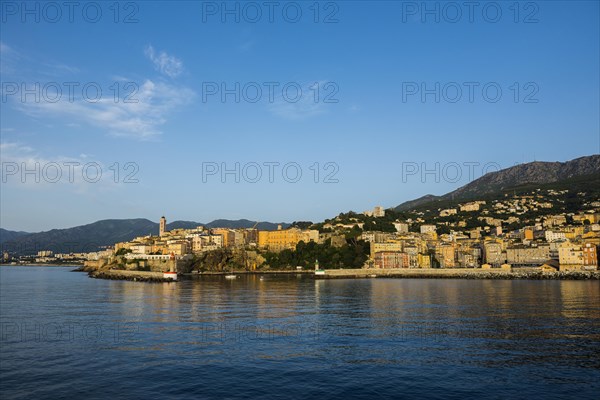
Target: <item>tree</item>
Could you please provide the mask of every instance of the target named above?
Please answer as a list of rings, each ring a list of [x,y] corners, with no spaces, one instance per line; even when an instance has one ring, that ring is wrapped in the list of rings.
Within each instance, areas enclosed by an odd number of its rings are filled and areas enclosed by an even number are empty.
[[[345,233],[345,236],[346,240],[350,240],[355,239],[363,233],[363,229],[362,229],[357,225],[355,224],[352,228],[352,229]]]
[[[302,241],[297,244],[295,250],[285,249],[278,253],[268,252],[264,255],[267,264],[273,269],[284,269],[293,268],[300,266],[307,268],[312,268],[317,258],[321,265],[328,269],[343,268],[360,268],[366,262],[369,252],[369,245],[364,241],[355,239],[350,241],[339,248],[331,246],[331,241],[329,240],[322,244],[311,242],[306,243]]]
[[[291,225],[291,227],[296,227],[300,229],[308,229],[312,226],[314,225],[312,221],[294,221]]]
[[[132,253],[132,250],[127,248],[121,248],[114,254],[117,256],[121,256],[130,253]]]

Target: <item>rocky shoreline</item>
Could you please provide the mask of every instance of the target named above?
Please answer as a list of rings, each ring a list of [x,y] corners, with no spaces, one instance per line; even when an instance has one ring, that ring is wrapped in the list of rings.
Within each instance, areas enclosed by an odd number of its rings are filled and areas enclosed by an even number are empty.
[[[527,271],[484,270],[480,269],[349,269],[325,270],[323,274],[315,275],[313,271],[296,271],[292,270],[272,271],[243,271],[217,272],[210,271],[178,274],[182,276],[192,277],[209,276],[223,276],[232,274],[241,276],[264,275],[306,275],[318,279],[357,279],[380,278],[411,279],[468,279],[505,280],[600,280],[600,271],[569,271],[545,272],[538,269]],[[163,277],[162,272],[105,269],[99,270],[94,268],[82,266],[72,272],[86,272],[93,279],[124,280],[146,282],[173,282],[172,279]]]
[[[236,275],[294,275],[298,274],[311,275],[315,272],[311,270],[268,270],[258,271],[254,271],[237,271],[225,272],[215,271],[193,272],[187,273],[181,275],[196,276],[214,276],[235,274]]]
[[[94,271],[88,272],[88,276],[96,279],[119,280],[123,280],[145,282],[163,283],[166,282],[175,282],[170,278],[163,277],[162,273],[141,271],[131,271],[109,270],[103,271]]]
[[[600,280],[600,271],[593,271],[545,272],[537,269],[530,271],[513,271],[493,270],[471,269],[397,269],[393,270],[371,269],[365,269],[361,270],[326,270],[324,274],[320,275],[315,275],[315,279],[351,279],[374,278],[392,278],[415,279],[483,279],[506,280]]]
[[[451,275],[445,274],[431,274],[427,275],[417,274],[387,274],[371,276],[367,275],[317,275],[314,279],[355,279],[378,278],[413,279],[456,279],[479,280],[600,280],[600,273],[595,273],[577,272],[575,273],[555,273],[551,274],[543,273],[534,273],[526,274],[520,273],[498,274],[489,273],[473,274],[455,274]]]

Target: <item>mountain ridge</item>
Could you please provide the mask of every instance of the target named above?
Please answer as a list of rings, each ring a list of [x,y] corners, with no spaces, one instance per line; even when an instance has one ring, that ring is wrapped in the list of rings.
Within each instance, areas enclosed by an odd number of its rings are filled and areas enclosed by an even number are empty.
[[[3,251],[19,254],[34,254],[41,250],[51,250],[56,253],[85,252],[97,251],[101,246],[111,246],[118,242],[129,241],[136,237],[150,235],[157,235],[159,231],[159,223],[143,218],[134,218],[132,219],[108,219],[96,221],[92,223],[69,228],[55,229],[34,233],[11,231],[4,229],[0,230],[0,242]],[[251,228],[256,224],[258,230],[276,230],[279,224],[286,228],[291,225],[287,223],[277,223],[250,221],[245,219],[237,220],[231,220],[219,219],[206,224],[192,221],[174,221],[167,224],[167,229],[189,229],[201,226],[212,228],[218,227],[231,228]]]
[[[393,208],[396,211],[407,211],[435,203],[459,202],[472,200],[511,189],[531,185],[564,184],[573,178],[590,176],[589,182],[595,183],[600,181],[600,155],[591,155],[577,158],[566,162],[546,162],[536,161],[531,163],[521,164],[498,171],[491,172],[455,190],[440,196],[429,194],[413,200],[407,201]],[[159,223],[142,218],[132,219],[106,219],[79,226],[33,233],[8,230],[0,228],[0,243],[3,251],[20,254],[33,254],[40,250],[51,250],[56,253],[85,252],[95,251],[102,246],[110,246],[117,242],[128,241],[139,236],[158,235]],[[187,229],[203,226],[209,228],[251,228],[256,225],[259,230],[275,230],[280,224],[284,229],[292,225],[288,223],[257,222],[244,219],[236,220],[218,219],[207,224],[191,221],[173,221],[166,226],[168,230],[182,228]]]
[[[550,162],[536,161],[529,163],[521,164],[498,171],[490,172],[485,175],[441,196],[426,195],[416,199],[404,202],[392,209],[398,211],[407,211],[434,202],[447,200],[460,201],[467,201],[514,187],[532,184],[545,184],[556,183],[580,176],[600,174],[600,155],[595,154],[578,158],[564,162]]]

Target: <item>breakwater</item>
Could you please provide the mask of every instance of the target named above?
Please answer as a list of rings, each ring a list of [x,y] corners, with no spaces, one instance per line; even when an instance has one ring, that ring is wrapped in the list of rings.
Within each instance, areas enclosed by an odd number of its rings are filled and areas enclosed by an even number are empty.
[[[172,278],[165,278],[162,272],[140,271],[116,270],[102,270],[100,271],[91,271],[88,275],[93,278],[115,280],[124,280],[148,282],[173,282]]]
[[[386,278],[425,279],[495,279],[514,280],[518,279],[529,280],[600,280],[600,271],[566,271],[546,272],[536,268],[516,268],[511,270],[491,269],[473,269],[459,268],[437,269],[382,269],[367,268],[363,269],[339,269],[325,270],[323,275],[315,275],[313,271],[294,271],[290,270],[272,271],[244,271],[191,273],[179,274],[185,276],[220,276],[232,274],[241,276],[248,275],[296,275],[300,274],[312,276],[316,279],[353,279]],[[101,270],[91,270],[80,267],[79,271],[87,272],[90,277],[99,279],[124,280],[151,282],[168,282],[173,280],[164,277],[162,272],[103,269]]]
[[[315,279],[337,279],[360,278],[419,278],[442,279],[535,279],[590,280],[600,280],[600,271],[593,271],[545,272],[537,268],[522,268],[510,270],[492,269],[473,269],[459,268],[437,269],[372,269],[348,269],[326,270],[324,274],[320,275],[315,275]]]

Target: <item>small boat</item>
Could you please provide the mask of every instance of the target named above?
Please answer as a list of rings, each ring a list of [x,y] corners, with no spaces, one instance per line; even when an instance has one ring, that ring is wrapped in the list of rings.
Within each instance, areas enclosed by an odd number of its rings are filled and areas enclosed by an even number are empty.
[[[177,273],[175,272],[169,271],[167,272],[163,272],[163,278],[170,279],[176,281],[177,279]]]
[[[376,278],[377,276],[378,275],[372,274],[368,276],[371,278]]]
[[[236,275],[230,274],[229,275],[225,275],[225,278],[228,279],[236,279],[237,277]]]

